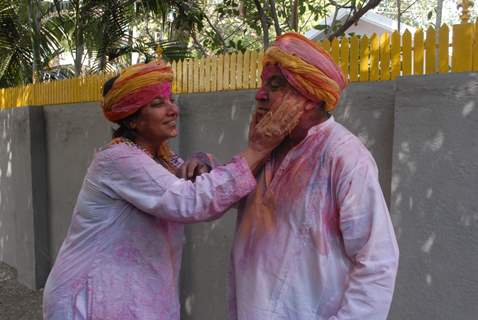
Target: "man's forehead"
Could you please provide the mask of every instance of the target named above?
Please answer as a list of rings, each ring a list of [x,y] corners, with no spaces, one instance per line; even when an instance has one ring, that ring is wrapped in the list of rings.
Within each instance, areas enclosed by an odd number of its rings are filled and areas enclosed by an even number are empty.
[[[261,74],[261,78],[264,80],[266,80],[272,77],[277,77],[284,78],[284,77],[278,65],[274,64],[269,64],[265,66],[264,67]]]

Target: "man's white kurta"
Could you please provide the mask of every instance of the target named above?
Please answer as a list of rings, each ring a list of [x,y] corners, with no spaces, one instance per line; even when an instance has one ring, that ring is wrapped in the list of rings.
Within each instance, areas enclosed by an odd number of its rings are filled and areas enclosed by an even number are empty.
[[[278,169],[274,173],[272,159],[258,177],[257,189],[244,201],[240,210],[232,257],[230,297],[230,319],[251,320],[272,320],[281,319],[308,320],[313,319],[344,320],[348,319],[367,320],[383,320],[387,318],[393,294],[399,253],[393,227],[378,179],[377,167],[369,151],[356,137],[332,118],[310,129],[306,138],[287,154]]]

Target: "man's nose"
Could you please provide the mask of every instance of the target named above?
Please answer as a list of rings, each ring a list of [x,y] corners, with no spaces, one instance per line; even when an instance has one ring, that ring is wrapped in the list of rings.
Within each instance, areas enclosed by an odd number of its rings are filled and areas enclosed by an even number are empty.
[[[255,98],[257,100],[262,100],[260,101],[267,100],[268,100],[268,94],[266,90],[262,87],[257,91]]]

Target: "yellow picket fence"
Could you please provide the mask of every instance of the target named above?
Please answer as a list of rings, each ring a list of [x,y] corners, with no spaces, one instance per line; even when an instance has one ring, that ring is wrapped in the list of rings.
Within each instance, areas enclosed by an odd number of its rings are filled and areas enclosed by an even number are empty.
[[[320,42],[321,46],[329,51],[349,80],[353,82],[392,80],[399,76],[431,74],[438,73],[478,71],[478,20],[474,23],[454,25],[451,29],[445,24],[438,31],[430,27],[426,31],[418,30],[412,35],[408,30],[401,37],[399,33],[366,36],[335,39],[331,42],[327,40]],[[175,73],[173,89],[177,93],[189,93],[249,89],[257,88],[260,84],[261,64],[263,52],[257,51],[247,51],[197,59],[190,59],[171,63]],[[101,84],[111,75],[96,75],[6,89],[0,89],[0,108],[33,105],[45,105],[99,101]]]

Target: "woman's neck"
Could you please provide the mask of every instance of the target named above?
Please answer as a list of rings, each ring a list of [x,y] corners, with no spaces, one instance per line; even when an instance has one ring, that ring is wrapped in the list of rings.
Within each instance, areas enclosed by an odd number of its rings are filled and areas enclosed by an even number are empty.
[[[158,156],[158,152],[160,143],[153,143],[144,138],[140,136],[137,136],[135,140],[135,144],[137,145],[152,156],[153,158],[157,158]]]

